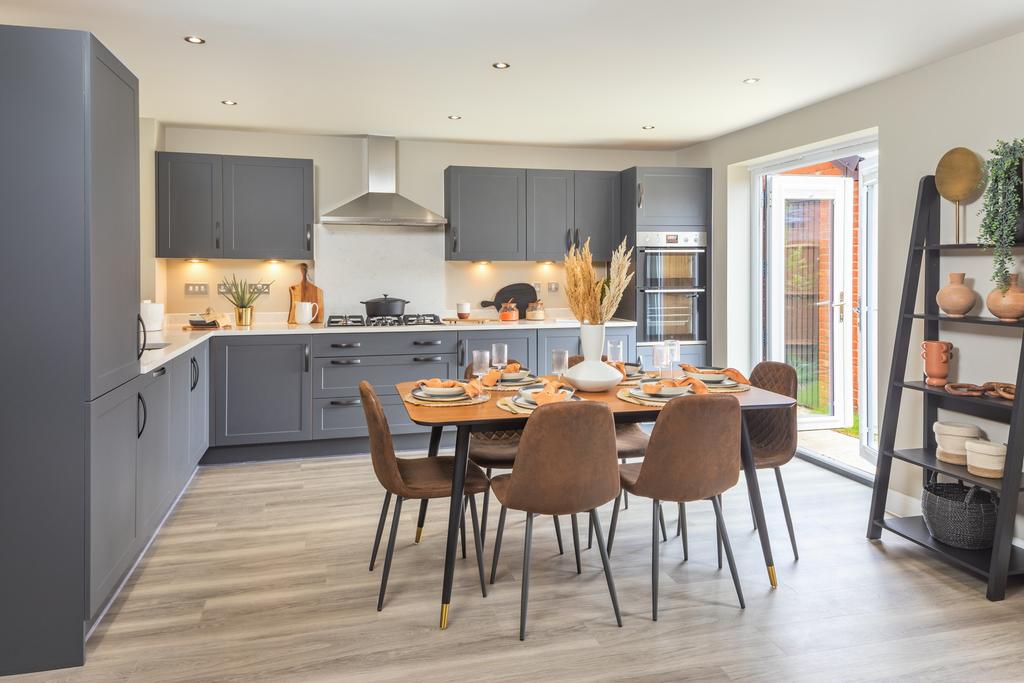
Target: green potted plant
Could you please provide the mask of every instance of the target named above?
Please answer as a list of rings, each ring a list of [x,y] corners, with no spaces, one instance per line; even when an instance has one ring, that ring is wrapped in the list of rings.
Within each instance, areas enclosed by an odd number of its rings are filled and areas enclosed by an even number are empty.
[[[236,325],[242,327],[251,327],[254,304],[264,293],[262,280],[252,285],[245,279],[238,280],[233,273],[229,280],[226,276],[222,282],[223,290],[219,293],[235,307],[235,315]],[[266,285],[272,285],[273,281]]]
[[[1021,212],[1022,198],[1022,159],[1024,155],[1024,139],[1016,139],[1011,142],[999,140],[990,152],[993,156],[984,163],[989,183],[985,191],[979,235],[979,243],[993,249],[993,271],[991,279],[1004,294],[1010,286],[1011,269],[1013,265],[1012,246],[1024,240],[1024,217]]]

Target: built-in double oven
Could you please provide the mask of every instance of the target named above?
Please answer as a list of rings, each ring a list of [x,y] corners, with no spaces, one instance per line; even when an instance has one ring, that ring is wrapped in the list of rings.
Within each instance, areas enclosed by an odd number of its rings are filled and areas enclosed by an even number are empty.
[[[636,244],[636,310],[638,326],[638,343],[653,343],[670,340],[698,344],[707,341],[708,277],[707,232],[638,232]]]

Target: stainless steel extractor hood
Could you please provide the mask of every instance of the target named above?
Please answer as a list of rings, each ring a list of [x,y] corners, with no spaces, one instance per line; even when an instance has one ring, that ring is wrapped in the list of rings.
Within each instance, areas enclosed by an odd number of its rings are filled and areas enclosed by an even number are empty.
[[[396,192],[396,142],[394,138],[378,136],[366,136],[367,176],[368,192],[322,215],[319,221],[325,225],[385,225],[422,226],[442,226],[447,224],[447,219],[404,197]]]

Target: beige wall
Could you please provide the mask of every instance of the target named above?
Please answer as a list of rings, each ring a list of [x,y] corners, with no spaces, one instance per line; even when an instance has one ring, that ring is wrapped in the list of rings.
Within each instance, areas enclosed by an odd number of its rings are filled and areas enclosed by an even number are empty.
[[[742,367],[750,364],[750,306],[752,294],[749,259],[749,160],[878,127],[879,145],[879,287],[878,382],[883,399],[888,375],[918,181],[922,175],[933,173],[939,157],[950,148],[964,145],[984,155],[996,140],[1024,136],[1024,90],[1009,84],[1007,66],[1024,62],[1024,33],[1011,37],[678,152],[679,165],[712,165],[715,185],[713,229],[715,244],[728,243],[728,259],[721,249],[715,253],[714,290],[728,293],[715,301],[715,360]],[[964,381],[1012,380],[1019,347],[1019,334],[947,327],[942,334],[959,348],[952,376]],[[978,255],[943,263],[942,279],[952,270],[964,270],[982,296],[991,290],[989,257]],[[920,445],[921,401],[913,392],[905,392],[897,445]],[[920,494],[920,470],[898,462],[894,466],[893,487],[915,498]],[[966,241],[976,240],[980,201],[966,207]],[[953,241],[953,208],[943,201],[943,240]],[[920,359],[912,347],[908,376],[920,376]],[[1006,439],[1004,425],[986,425],[991,438]],[[920,325],[915,329],[914,346],[923,338]]]
[[[542,298],[552,307],[564,307],[561,267],[527,263],[496,263],[488,265],[444,262],[443,229],[356,226],[326,228],[318,225],[315,231],[315,266],[310,274],[324,291],[327,312],[360,312],[360,300],[386,293],[410,299],[409,311],[428,312],[451,310],[456,302],[489,300],[501,286],[517,281],[543,283]],[[636,164],[673,165],[674,152],[512,146],[400,140],[398,144],[398,186],[401,194],[443,214],[443,169],[449,165],[486,165],[490,166],[619,170]],[[163,150],[314,158],[317,208],[322,213],[365,191],[365,144],[357,137],[286,134],[166,126]],[[193,312],[211,305],[226,310],[225,303],[217,297],[186,297],[183,293],[185,282],[208,282],[212,293],[224,273],[276,281],[270,296],[257,306],[260,311],[287,310],[287,286],[298,280],[298,271],[292,262],[275,266],[258,262],[218,261],[191,265],[179,260],[166,260],[168,312]],[[552,295],[547,292],[547,281],[559,282],[559,293]]]
[[[164,301],[166,280],[163,263],[155,258],[155,171],[154,152],[163,147],[163,125],[153,119],[141,118],[139,127],[140,139],[140,255],[141,295],[142,299]]]

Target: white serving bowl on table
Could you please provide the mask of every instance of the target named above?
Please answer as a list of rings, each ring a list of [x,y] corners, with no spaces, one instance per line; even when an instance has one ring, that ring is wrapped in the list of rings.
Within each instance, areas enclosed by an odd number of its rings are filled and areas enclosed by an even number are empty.
[[[518,396],[524,401],[531,404],[537,404],[533,396],[533,395],[543,390],[542,386],[523,389],[518,392]],[[567,401],[573,394],[573,391],[562,387],[557,393],[564,395]]]
[[[430,396],[437,396],[444,397],[461,395],[465,393],[465,390],[463,386],[459,385],[459,386],[443,388],[421,386],[420,389],[426,394]]]
[[[690,390],[688,386],[662,386],[657,394],[654,394],[655,397],[675,397],[686,393]],[[658,382],[658,380],[654,380],[642,383],[640,387],[642,391],[644,385],[652,384]]]
[[[700,368],[697,372],[687,371],[684,370],[684,373],[687,377],[694,378],[706,383],[719,383],[728,379],[727,375],[718,368]]]
[[[502,381],[511,382],[521,381],[529,376],[529,370],[521,370],[519,371],[510,373],[506,372],[502,372],[501,377]]]

